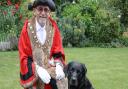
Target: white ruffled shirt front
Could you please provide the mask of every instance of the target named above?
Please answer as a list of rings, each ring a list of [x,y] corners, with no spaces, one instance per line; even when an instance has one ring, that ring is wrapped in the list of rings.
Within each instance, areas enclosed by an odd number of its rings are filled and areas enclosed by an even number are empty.
[[[38,23],[36,19],[36,34],[39,41],[40,43],[41,41],[42,46],[44,44],[46,40],[46,36],[47,34],[46,33],[45,26],[43,27],[41,27],[39,23]]]

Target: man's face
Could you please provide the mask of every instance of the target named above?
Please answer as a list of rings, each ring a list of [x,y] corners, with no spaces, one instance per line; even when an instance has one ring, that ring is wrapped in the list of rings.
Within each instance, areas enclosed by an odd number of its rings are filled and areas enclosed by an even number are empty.
[[[33,9],[35,10],[33,10],[38,22],[41,26],[44,26],[46,22],[46,18],[49,16],[50,12],[50,10],[48,6],[44,6],[40,5],[35,8]]]

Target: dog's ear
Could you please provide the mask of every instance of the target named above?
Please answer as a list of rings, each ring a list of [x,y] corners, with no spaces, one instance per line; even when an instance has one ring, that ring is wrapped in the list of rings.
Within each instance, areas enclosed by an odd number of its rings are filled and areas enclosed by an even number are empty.
[[[87,69],[85,65],[86,64],[81,63],[83,68],[83,71],[82,72],[85,76],[87,72]]]
[[[64,68],[65,77],[69,76],[68,75],[68,68],[69,64],[67,64]]]
[[[74,62],[71,62],[67,64],[64,68],[64,72],[66,77],[68,77],[69,71],[71,69],[69,69],[73,63]]]

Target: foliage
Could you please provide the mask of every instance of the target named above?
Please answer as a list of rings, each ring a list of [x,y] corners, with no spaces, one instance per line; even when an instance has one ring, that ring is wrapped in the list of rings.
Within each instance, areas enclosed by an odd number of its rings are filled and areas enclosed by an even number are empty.
[[[125,31],[127,26],[128,28],[128,0],[108,0],[109,5],[114,8],[116,9],[114,10],[119,10],[120,12],[119,17],[120,15],[120,21],[125,28]]]
[[[17,45],[18,41],[17,39],[18,39],[22,23],[21,18],[22,20],[22,15],[19,8],[21,7],[19,7],[20,5],[20,0],[11,0],[13,1],[7,0],[2,0],[4,1],[0,1],[0,17],[1,15],[0,20],[0,24],[1,22],[0,27],[0,42],[1,42],[0,46],[3,47],[0,49],[4,50],[8,50],[12,49],[13,50],[17,49]],[[7,43],[6,45],[4,44]]]
[[[128,11],[127,4],[127,0],[106,0],[108,1],[100,0],[53,0],[56,4],[56,12],[52,14],[54,19],[56,19],[59,27],[62,33],[63,41],[63,45],[66,47],[88,47],[92,46],[105,47],[121,47],[126,46],[127,40],[121,39],[122,37],[123,39],[122,34],[127,25],[127,9]],[[15,35],[18,37],[20,32],[23,25],[24,20],[31,17],[32,16],[32,12],[27,10],[28,1],[24,0],[14,0],[1,0],[0,3],[0,16],[1,14],[0,21],[1,22],[0,26],[2,34],[0,34],[0,37],[4,37],[4,33],[10,33]]]
[[[121,37],[121,33],[122,33],[119,20],[116,16],[116,14],[109,11],[103,9],[99,9],[98,11],[97,9],[97,13],[93,21],[93,22],[95,33],[93,34],[94,38],[93,38],[95,42],[108,43],[110,43],[113,39],[117,39],[120,35]]]
[[[4,34],[7,33],[8,34],[9,33],[16,34],[14,33],[16,29],[15,21],[16,17],[12,15],[13,14],[9,11],[14,7],[10,7],[6,8],[8,7],[4,7],[2,8],[1,6],[1,11],[6,10],[6,13],[5,11],[2,13],[0,13],[0,17],[1,15],[0,19],[1,25],[0,23],[0,28],[1,28],[0,32]]]
[[[128,47],[128,38],[126,37],[120,37],[119,40],[119,44],[120,42],[123,46]]]
[[[64,46],[68,46],[68,44],[69,44],[74,47],[92,46],[94,43],[97,44],[101,43],[104,44],[110,44],[111,46],[111,42],[115,39],[117,39],[122,35],[122,31],[120,25],[120,21],[118,17],[118,11],[116,11],[112,9],[108,9],[106,5],[106,8],[102,8],[101,2],[98,2],[94,0],[93,1],[89,0],[80,0],[79,3],[75,3],[75,4],[70,3],[70,5],[67,5],[64,9],[64,10],[61,15],[64,17],[59,19],[61,19],[58,24],[59,24],[61,30],[63,35],[63,38]]]
[[[0,23],[1,32],[9,34],[12,34],[18,36],[20,27],[20,20],[22,19],[22,15],[20,14],[19,5],[20,2],[16,1],[18,0],[15,1],[13,0],[11,3],[10,0],[5,1],[5,0],[2,2],[1,1],[0,10],[0,15],[1,15],[0,19],[1,25]],[[19,4],[16,4],[17,3]]]
[[[18,4],[16,3],[20,4],[21,2],[21,0],[0,0],[1,4],[1,5],[5,5],[5,4],[7,5]]]

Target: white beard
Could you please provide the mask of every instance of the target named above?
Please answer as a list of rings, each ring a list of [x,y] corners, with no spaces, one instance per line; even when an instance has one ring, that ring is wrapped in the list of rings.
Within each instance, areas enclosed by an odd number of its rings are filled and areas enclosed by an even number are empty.
[[[46,23],[47,18],[43,18],[41,17],[37,19],[37,20],[41,27],[43,27],[47,24]]]

